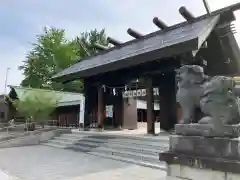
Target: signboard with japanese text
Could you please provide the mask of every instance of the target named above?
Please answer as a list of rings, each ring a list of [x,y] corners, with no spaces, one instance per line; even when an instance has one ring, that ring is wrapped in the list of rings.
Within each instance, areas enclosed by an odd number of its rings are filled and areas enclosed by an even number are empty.
[[[138,97],[142,97],[146,96],[147,92],[146,94],[146,89],[140,89],[136,90],[132,90],[124,91],[122,94],[123,98],[127,98]],[[159,94],[159,88],[153,88],[153,94],[154,96],[158,96]]]

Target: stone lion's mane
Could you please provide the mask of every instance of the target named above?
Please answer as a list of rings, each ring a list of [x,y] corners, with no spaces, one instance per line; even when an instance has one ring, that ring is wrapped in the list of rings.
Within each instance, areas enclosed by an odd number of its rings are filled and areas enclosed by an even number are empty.
[[[219,76],[209,77],[205,75],[202,67],[195,65],[187,65],[180,68],[177,72],[179,77],[177,97],[179,103],[182,109],[183,114],[183,118],[180,122],[186,124],[194,122],[204,122],[200,120],[204,120],[205,124],[208,118],[208,123],[212,123],[217,124],[217,123],[224,124],[230,124],[239,123],[240,119],[238,111],[239,111],[237,102],[236,100],[237,98],[232,91],[234,84],[232,79],[228,77],[223,76]],[[199,108],[203,112],[203,116],[199,121],[194,118],[196,113],[194,109]]]

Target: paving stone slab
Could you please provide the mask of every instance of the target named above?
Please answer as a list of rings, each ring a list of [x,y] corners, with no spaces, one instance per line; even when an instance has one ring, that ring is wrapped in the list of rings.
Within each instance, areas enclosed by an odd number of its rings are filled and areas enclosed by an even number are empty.
[[[167,173],[158,169],[154,169],[125,163],[91,155],[85,153],[81,153],[68,150],[61,149],[42,146],[29,146],[31,147],[26,147],[6,149],[0,149],[0,169],[3,169],[22,180],[65,180],[76,179],[93,180],[99,178],[110,180],[119,180],[126,179],[137,180],[141,179],[152,180],[156,180],[162,176],[163,176]]]

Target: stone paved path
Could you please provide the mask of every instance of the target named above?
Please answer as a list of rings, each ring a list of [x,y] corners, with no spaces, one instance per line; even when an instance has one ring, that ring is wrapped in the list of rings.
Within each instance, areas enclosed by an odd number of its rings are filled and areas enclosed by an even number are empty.
[[[18,178],[16,178],[8,174],[7,174],[4,172],[0,170],[0,179],[3,180],[18,180]]]
[[[4,149],[0,149],[0,167],[3,171],[16,177],[20,180],[84,180],[96,180],[100,178],[105,180],[137,180],[141,179],[152,180],[159,180],[165,176],[165,172],[155,169],[147,168],[139,166],[103,158],[73,151],[54,148],[42,146],[30,146],[28,147],[24,147]],[[1,180],[14,180],[12,179],[4,179],[0,177]]]

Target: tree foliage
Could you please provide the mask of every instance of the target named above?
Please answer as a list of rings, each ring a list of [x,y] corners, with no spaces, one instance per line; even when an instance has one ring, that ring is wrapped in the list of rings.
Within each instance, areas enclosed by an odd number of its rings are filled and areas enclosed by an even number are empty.
[[[98,31],[96,29],[89,32],[85,32],[80,34],[80,36],[71,40],[67,40],[65,31],[63,29],[51,28],[47,28],[45,27],[42,34],[38,35],[36,43],[34,43],[32,48],[27,54],[26,58],[23,62],[23,65],[18,68],[23,71],[24,79],[21,84],[21,85],[25,87],[38,88],[46,88],[54,90],[73,91],[80,92],[82,88],[82,82],[79,80],[74,81],[64,84],[55,82],[51,80],[52,76],[58,72],[66,68],[80,60],[88,55],[87,52],[91,55],[97,52],[97,49],[93,46],[96,42],[107,46],[107,39],[104,30]],[[80,46],[81,43],[84,47]]]
[[[48,93],[37,92],[27,91],[19,98],[21,99],[14,100],[12,101],[14,106],[19,113],[27,119],[33,120],[34,121],[38,121],[47,120],[47,119],[51,113],[55,110],[60,99],[52,92],[53,93],[48,92]]]

